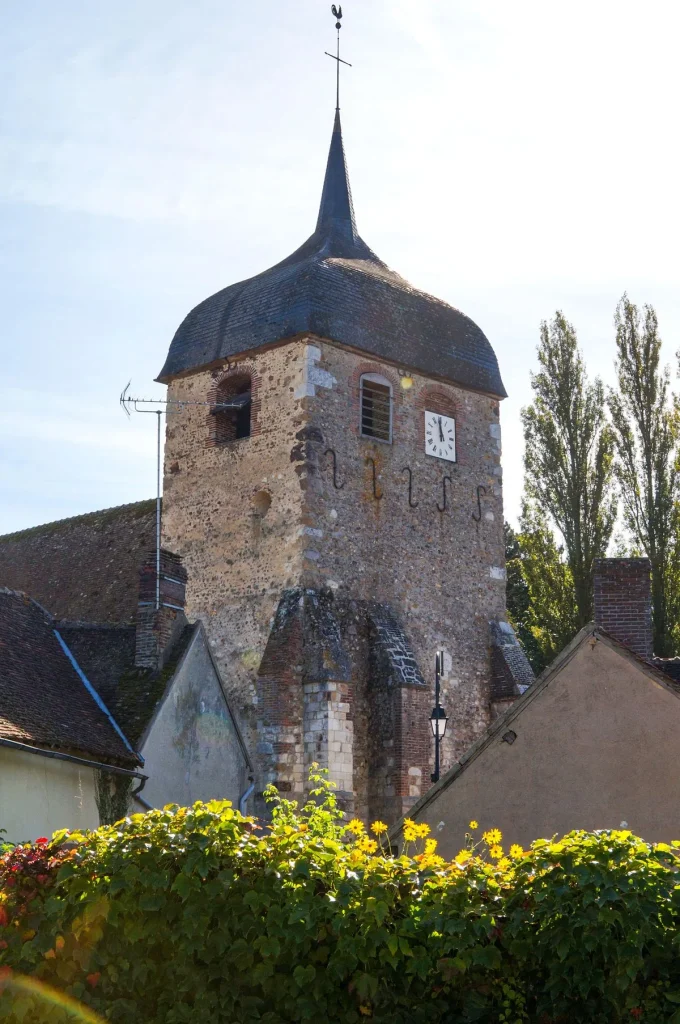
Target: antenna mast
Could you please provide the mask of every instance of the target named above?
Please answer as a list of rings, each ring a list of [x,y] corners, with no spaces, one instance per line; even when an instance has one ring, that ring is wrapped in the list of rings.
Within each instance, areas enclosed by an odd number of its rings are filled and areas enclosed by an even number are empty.
[[[209,406],[212,412],[217,413],[224,410],[241,408],[250,398],[239,395],[228,401],[216,403],[133,397],[128,394],[131,382],[130,380],[119,396],[119,402],[129,419],[131,411],[139,413],[157,415],[157,463],[156,472],[157,482],[156,509],[156,572],[155,605],[157,611],[160,607],[160,578],[162,481],[161,450],[161,416],[171,411],[178,411],[187,406]],[[139,406],[151,406],[143,409]]]

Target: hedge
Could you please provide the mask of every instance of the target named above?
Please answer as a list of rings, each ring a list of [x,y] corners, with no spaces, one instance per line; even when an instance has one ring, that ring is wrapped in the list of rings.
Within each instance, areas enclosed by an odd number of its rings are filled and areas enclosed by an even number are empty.
[[[574,832],[559,840],[537,840],[528,851],[502,848],[502,837],[493,828],[477,841],[474,828],[452,863],[439,858],[426,826],[405,823],[406,850],[399,856],[389,854],[383,824],[343,823],[329,783],[317,772],[310,801],[303,809],[275,794],[271,826],[259,826],[224,802],[166,807],[85,834],[61,833],[9,851],[0,857],[0,1018],[10,1024],[75,1020],[69,1008],[82,1003],[86,1020],[104,1019],[129,1024],[230,1024],[234,1022],[380,1022],[398,1024],[449,1022],[680,1022],[678,844],[648,844],[628,831]]]

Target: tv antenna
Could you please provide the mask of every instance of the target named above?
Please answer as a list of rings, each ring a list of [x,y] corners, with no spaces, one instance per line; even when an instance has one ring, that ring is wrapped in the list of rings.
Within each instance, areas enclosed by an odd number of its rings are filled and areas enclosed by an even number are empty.
[[[157,487],[156,502],[156,542],[155,546],[156,566],[155,609],[160,609],[160,579],[162,476],[161,449],[161,416],[170,412],[181,411],[184,407],[195,406],[207,406],[214,415],[227,410],[237,410],[244,407],[251,400],[250,394],[236,395],[232,398],[215,403],[203,401],[185,401],[177,399],[151,398],[142,398],[129,395],[130,380],[119,396],[119,403],[129,419],[132,411],[137,413],[157,415],[157,455],[156,478]]]

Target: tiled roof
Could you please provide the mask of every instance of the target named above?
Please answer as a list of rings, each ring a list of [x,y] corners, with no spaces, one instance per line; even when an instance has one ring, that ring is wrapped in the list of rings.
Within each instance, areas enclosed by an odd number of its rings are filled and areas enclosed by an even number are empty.
[[[156,671],[135,667],[135,629],[125,627],[104,627],[83,623],[59,623],[59,630],[92,684],[107,706],[131,743],[136,746],[140,743],[189,644],[200,628],[198,623],[185,626],[177,639],[163,668]]]
[[[139,758],[131,751],[90,692],[60,642],[52,620],[46,611],[24,594],[0,588],[0,737],[42,748],[53,749],[91,759],[135,769],[140,763]]]
[[[167,381],[176,375],[216,363],[238,353],[301,334],[313,334],[466,387],[502,397],[506,394],[492,347],[479,327],[467,316],[437,298],[420,291],[388,268],[358,235],[347,172],[339,116],[337,111],[318,220],[314,234],[287,259],[253,278],[225,288],[196,307],[179,326],[158,380]]]
[[[155,533],[155,500],[148,500],[66,519],[0,537],[0,585],[28,593],[58,618],[103,623],[133,623],[136,615],[139,570],[149,549],[153,548]]]
[[[680,691],[680,658],[676,657],[672,658],[667,658],[653,657],[650,662],[656,669],[660,671],[667,677],[668,681],[676,690]]]

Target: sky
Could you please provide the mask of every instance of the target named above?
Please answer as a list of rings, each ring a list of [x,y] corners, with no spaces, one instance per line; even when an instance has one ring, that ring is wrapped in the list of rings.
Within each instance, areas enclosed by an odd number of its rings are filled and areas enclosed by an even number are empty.
[[[327,0],[119,0],[115,5],[87,0],[8,0],[0,12],[0,306],[3,316],[0,386],[0,533],[149,497],[155,493],[155,417],[124,417],[117,398],[129,379],[133,393],[163,396],[156,378],[177,325],[194,305],[218,289],[267,268],[294,250],[314,229],[335,105],[333,18]],[[411,282],[460,308],[481,326],[496,351],[509,398],[501,406],[506,515],[516,519],[522,491],[521,407],[529,402],[540,322],[560,308],[576,327],[591,372],[613,382],[613,311],[622,293],[657,308],[666,359],[675,371],[680,338],[678,165],[679,7],[668,0],[573,0],[569,5],[546,0],[345,0],[342,55],[354,65],[342,75],[343,132],[360,234],[381,258]]]

